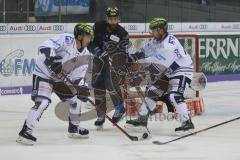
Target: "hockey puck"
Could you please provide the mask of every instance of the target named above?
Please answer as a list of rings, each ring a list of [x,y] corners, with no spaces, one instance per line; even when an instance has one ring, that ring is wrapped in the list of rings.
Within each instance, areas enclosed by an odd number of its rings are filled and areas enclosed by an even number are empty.
[[[148,133],[144,132],[146,133],[143,133],[142,137],[143,139],[147,139],[148,137]]]

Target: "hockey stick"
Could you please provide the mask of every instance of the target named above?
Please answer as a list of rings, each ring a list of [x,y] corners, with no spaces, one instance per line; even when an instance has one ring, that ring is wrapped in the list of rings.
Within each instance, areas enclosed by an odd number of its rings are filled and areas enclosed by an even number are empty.
[[[134,141],[138,141],[138,137],[136,136],[132,136],[130,135],[122,128],[109,117],[106,113],[101,110],[101,108],[99,108],[99,109],[111,123],[115,126],[123,133],[131,140]],[[91,104],[97,108],[96,104],[90,99],[87,100],[91,103]]]
[[[152,111],[150,110],[149,106],[144,97],[144,95],[142,91],[140,86],[137,86],[135,87],[138,93],[139,94],[142,101],[143,102],[145,103],[146,107],[150,114],[151,114]],[[149,134],[151,135],[151,133],[147,126],[145,126],[146,129]]]
[[[96,110],[98,108],[105,116],[111,123],[115,126],[125,135],[131,140],[134,141],[138,141],[138,137],[136,136],[132,136],[130,135],[122,128],[109,117],[102,109],[96,106],[96,105],[91,99],[87,98],[88,101],[94,106],[95,106]],[[65,73],[61,72],[61,75],[60,76],[62,80],[63,78],[64,82],[67,82],[71,84],[72,86],[73,84],[73,87],[69,87],[69,88],[72,92],[73,94],[77,93],[77,90],[74,86],[74,85],[70,79],[69,79]]]
[[[141,99],[145,104],[150,114],[151,114],[152,111],[151,111],[147,102],[146,102],[144,94],[140,86],[136,86],[135,89],[136,87],[137,92],[140,96]]]
[[[228,123],[235,121],[240,119],[240,117],[239,117],[232,119],[218,124],[202,129],[198,131],[196,131],[192,133],[176,138],[175,139],[164,142],[156,141],[152,141],[152,143],[158,145],[162,145],[170,143],[176,141],[189,137],[193,135],[195,135],[199,133],[204,132],[213,128],[215,128],[219,126],[221,126]]]

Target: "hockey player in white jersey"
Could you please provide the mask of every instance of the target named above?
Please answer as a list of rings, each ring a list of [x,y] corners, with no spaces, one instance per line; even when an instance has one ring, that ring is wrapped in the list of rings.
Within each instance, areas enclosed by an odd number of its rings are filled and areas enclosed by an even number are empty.
[[[149,71],[153,78],[151,85],[146,88],[145,101],[140,108],[139,112],[139,116],[137,119],[126,121],[127,125],[140,126],[146,126],[148,118],[149,113],[154,112],[156,105],[156,100],[162,100],[168,105],[168,109],[172,111],[171,106],[174,107],[182,125],[174,130],[177,132],[180,131],[186,131],[194,128],[194,126],[189,115],[188,111],[187,106],[184,100],[184,92],[186,88],[190,83],[193,75],[193,63],[191,58],[189,54],[185,52],[184,48],[182,46],[175,36],[167,32],[167,28],[168,26],[167,21],[163,18],[154,18],[150,23],[149,27],[154,38],[149,41],[140,51],[132,55],[133,59],[146,64]],[[166,91],[162,91],[160,88],[164,86],[159,86],[158,80],[163,80],[168,81],[168,86]],[[155,93],[154,90],[159,90]]]
[[[51,102],[51,96],[53,92],[56,93],[61,100],[67,101],[70,103],[69,120],[69,125],[68,129],[69,137],[88,137],[89,132],[87,129],[80,127],[80,117],[75,115],[79,115],[81,108],[81,101],[77,95],[73,93],[65,83],[56,77],[63,71],[62,66],[70,60],[74,58],[80,58],[85,55],[91,55],[87,49],[87,45],[92,41],[93,31],[91,26],[87,24],[83,23],[78,23],[74,28],[74,35],[66,33],[60,35],[56,37],[48,39],[41,44],[39,48],[39,56],[36,61],[36,65],[33,74],[33,82],[32,93],[31,97],[35,104],[30,110],[25,121],[22,129],[19,134],[17,142],[24,144],[33,145],[37,140],[32,133],[43,113],[48,107]],[[85,64],[77,67],[71,71],[68,74],[73,83],[77,85],[82,85],[82,80],[85,76],[88,66],[88,62]],[[86,88],[86,94],[88,91]]]

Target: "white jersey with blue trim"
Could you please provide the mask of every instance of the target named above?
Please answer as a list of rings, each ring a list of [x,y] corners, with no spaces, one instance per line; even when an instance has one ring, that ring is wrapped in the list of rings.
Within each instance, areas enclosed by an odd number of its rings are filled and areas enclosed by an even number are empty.
[[[193,72],[193,62],[190,55],[186,52],[178,40],[175,36],[171,34],[167,34],[163,41],[159,41],[155,39],[150,40],[141,48],[141,52],[143,52],[145,57],[145,58],[141,60],[141,62],[148,63],[152,63],[159,64],[167,68],[166,76],[171,77],[171,76],[175,76],[184,73],[188,73],[188,71],[191,75]]]
[[[44,48],[51,48],[51,55],[49,56],[61,56],[62,58],[62,64],[72,59],[82,55],[90,55],[90,53],[86,47],[80,52],[78,50],[76,45],[76,41],[74,35],[66,33],[57,36],[53,38],[51,38],[45,41],[40,45],[39,49]],[[40,54],[36,62],[35,68],[33,74],[49,80],[51,73],[50,69],[46,66],[44,62],[46,58],[45,54]],[[88,62],[86,62],[86,65],[79,66],[79,67],[74,69],[73,71],[69,73],[69,77],[73,80],[85,77],[88,67]]]

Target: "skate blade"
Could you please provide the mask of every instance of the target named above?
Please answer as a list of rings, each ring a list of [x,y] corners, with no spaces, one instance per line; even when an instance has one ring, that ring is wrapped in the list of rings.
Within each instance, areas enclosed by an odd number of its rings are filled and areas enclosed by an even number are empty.
[[[68,137],[70,138],[79,139],[77,138],[81,139],[82,137],[82,139],[89,138],[89,135],[83,135],[76,133],[68,133]]]
[[[194,133],[194,129],[190,129],[186,131],[182,130],[183,131],[175,131],[175,135],[178,136],[183,136],[189,134]]]
[[[35,144],[36,142],[25,138],[20,136],[19,136],[16,141],[16,142],[20,144],[27,145],[31,146]]]

